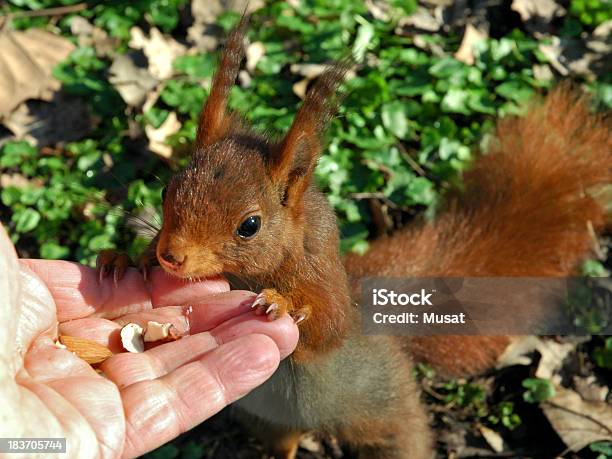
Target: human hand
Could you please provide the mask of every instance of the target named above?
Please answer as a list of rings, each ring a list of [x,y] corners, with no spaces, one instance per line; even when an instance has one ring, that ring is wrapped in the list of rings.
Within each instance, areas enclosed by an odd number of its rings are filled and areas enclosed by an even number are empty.
[[[67,437],[67,455],[61,457],[102,458],[136,457],[159,446],[198,424],[265,381],[276,369],[280,360],[293,352],[299,333],[290,317],[271,322],[250,312],[254,293],[229,290],[227,283],[221,279],[189,284],[169,278],[161,270],[153,271],[150,284],[146,286],[137,270],[129,270],[116,288],[110,278],[99,283],[96,270],[73,263],[58,261],[18,260],[6,234],[0,225],[0,416],[0,438]],[[58,333],[95,340],[116,352],[121,350],[119,330],[127,322],[145,323],[149,320],[173,323],[179,331],[191,334],[179,340],[161,345],[140,354],[118,353],[99,365],[104,376],[70,352],[55,345]]]

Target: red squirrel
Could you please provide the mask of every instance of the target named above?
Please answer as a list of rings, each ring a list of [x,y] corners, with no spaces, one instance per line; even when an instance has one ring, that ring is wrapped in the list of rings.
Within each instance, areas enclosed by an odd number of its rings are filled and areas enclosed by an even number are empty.
[[[188,166],[169,181],[163,200],[163,226],[139,262],[143,269],[157,262],[170,274],[184,278],[201,278],[224,273],[233,284],[259,292],[253,304],[257,312],[274,319],[287,312],[300,324],[300,341],[294,354],[284,361],[270,380],[236,403],[251,427],[263,438],[276,458],[294,458],[300,436],[307,431],[331,433],[363,459],[432,458],[433,440],[412,373],[411,357],[428,362],[444,372],[457,374],[479,371],[491,366],[509,342],[507,337],[432,336],[408,339],[362,336],[355,302],[358,298],[359,280],[365,276],[564,276],[575,272],[578,262],[588,255],[591,231],[604,225],[604,209],[586,193],[593,187],[612,182],[612,139],[607,121],[590,114],[584,100],[565,88],[554,90],[542,105],[534,105],[525,118],[506,118],[497,124],[496,141],[487,154],[480,156],[465,178],[465,189],[450,194],[436,221],[418,224],[376,241],[365,255],[340,256],[338,231],[334,211],[312,181],[313,171],[323,148],[324,129],[336,111],[336,90],[343,81],[348,63],[337,64],[320,76],[306,97],[285,137],[278,141],[256,134],[226,107],[244,55],[243,40],[247,22],[244,18],[229,36],[200,119],[194,153]],[[99,256],[100,276],[121,276],[128,259],[107,250]]]

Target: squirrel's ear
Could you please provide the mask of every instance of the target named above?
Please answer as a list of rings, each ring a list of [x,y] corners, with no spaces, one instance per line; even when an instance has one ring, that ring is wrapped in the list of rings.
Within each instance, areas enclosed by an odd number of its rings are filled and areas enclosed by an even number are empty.
[[[283,200],[285,205],[290,205],[294,202],[298,201],[308,186],[322,148],[322,137],[326,127],[337,110],[340,99],[337,90],[344,80],[347,72],[352,66],[354,61],[351,57],[334,64],[321,75],[309,91],[292,124],[287,134],[277,147],[273,150],[270,160],[270,172],[272,179],[283,187],[284,195]]]
[[[223,137],[231,127],[231,115],[226,108],[230,91],[234,84],[244,56],[244,36],[250,19],[244,14],[239,23],[229,35],[216,71],[214,75],[209,96],[205,103],[200,116],[196,139],[196,150],[211,144]]]

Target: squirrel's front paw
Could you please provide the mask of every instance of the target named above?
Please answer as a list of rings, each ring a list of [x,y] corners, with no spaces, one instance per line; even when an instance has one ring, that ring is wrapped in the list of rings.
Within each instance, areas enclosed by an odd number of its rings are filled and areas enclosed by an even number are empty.
[[[105,278],[112,275],[115,286],[117,286],[118,281],[121,280],[128,266],[134,266],[129,256],[126,254],[113,249],[108,249],[106,250],[102,250],[98,255],[96,261],[96,269],[97,267],[100,283]]]
[[[270,321],[278,319],[288,311],[292,302],[284,297],[274,289],[263,289],[256,297],[251,306],[257,315],[266,315]]]
[[[275,320],[288,312],[290,313],[296,323],[299,323],[308,318],[310,314],[310,307],[307,306],[296,310],[294,310],[291,300],[288,299],[274,289],[263,289],[257,296],[251,306],[257,315],[266,315],[270,321]]]

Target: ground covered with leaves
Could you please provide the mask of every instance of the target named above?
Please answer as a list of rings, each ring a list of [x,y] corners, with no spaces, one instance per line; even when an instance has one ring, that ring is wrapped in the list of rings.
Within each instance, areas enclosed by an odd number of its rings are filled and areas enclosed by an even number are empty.
[[[434,215],[440,193],[457,181],[477,150],[485,147],[496,117],[522,113],[527,101],[551,88],[560,79],[572,79],[593,95],[594,109],[609,110],[612,106],[611,31],[612,6],[608,0],[422,0],[288,0],[251,0],[252,25],[248,33],[247,58],[229,104],[259,129],[278,135],[286,130],[310,82],[324,70],[325,65],[352,52],[360,63],[345,85],[346,100],[329,132],[329,145],[317,168],[317,179],[340,217],[343,250],[366,251],[369,239],[398,228],[421,214]],[[161,188],[172,173],[184,164],[195,136],[196,119],[207,93],[222,40],[246,6],[244,1],[171,0],[96,2],[72,0],[9,0],[0,7],[0,217],[22,256],[74,260],[91,265],[102,248],[120,248],[136,256],[160,223]],[[500,457],[612,457],[612,428],[607,381],[612,375],[612,340],[595,336],[589,339],[527,339],[522,354],[508,361],[505,368],[474,380],[442,380],[425,367],[417,369],[439,438],[439,457],[495,456]],[[162,458],[260,458],[261,447],[223,414],[148,456]],[[351,457],[330,439],[304,439],[299,458]],[[605,238],[596,257],[582,267],[586,275],[608,276]]]

